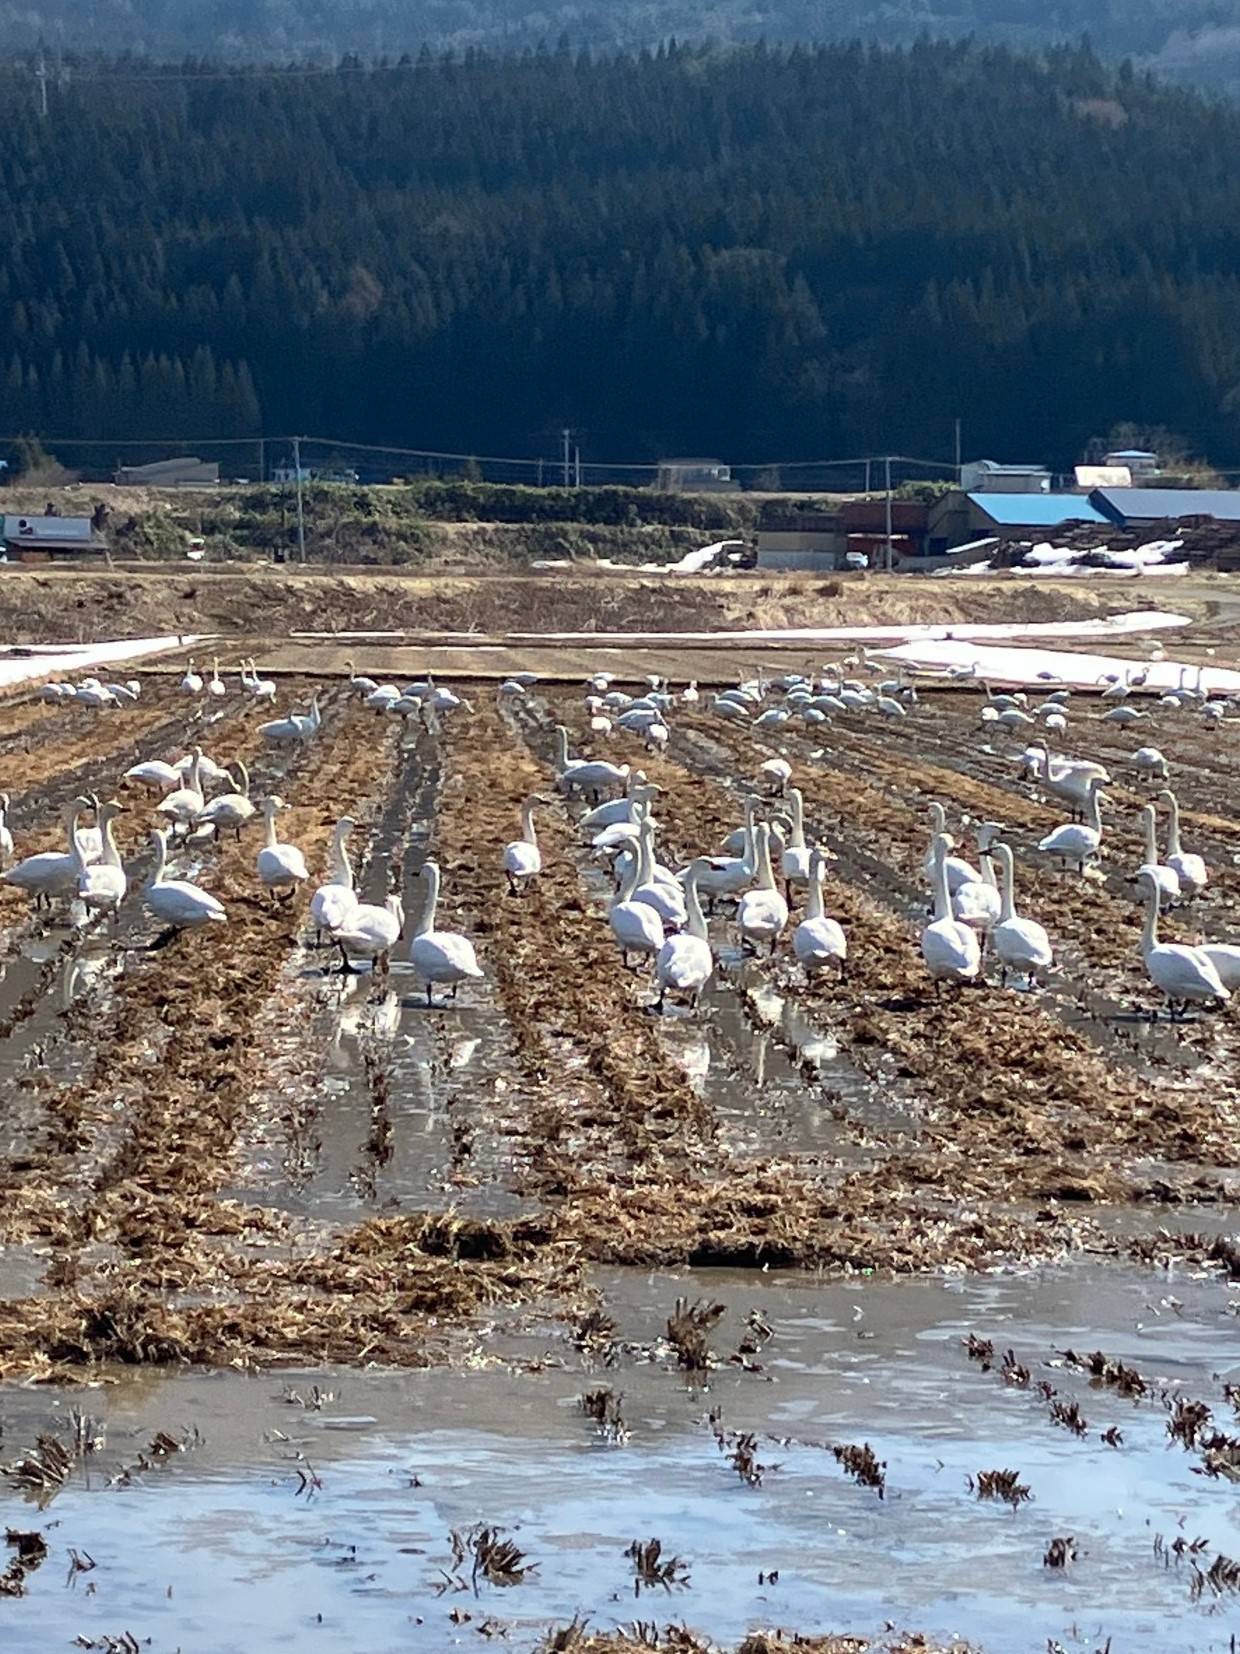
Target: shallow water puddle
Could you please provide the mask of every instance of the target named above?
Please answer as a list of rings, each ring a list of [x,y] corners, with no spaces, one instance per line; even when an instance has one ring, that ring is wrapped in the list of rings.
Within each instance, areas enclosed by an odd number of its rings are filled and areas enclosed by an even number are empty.
[[[992,1654],[1026,1654],[1052,1637],[1069,1650],[1151,1647],[1177,1654],[1224,1650],[1236,1621],[1234,1599],[1192,1598],[1192,1562],[1155,1555],[1155,1541],[1204,1540],[1202,1560],[1240,1553],[1240,1515],[1233,1486],[1194,1473],[1197,1457],[1169,1439],[1160,1397],[1132,1402],[1064,1367],[1055,1352],[1101,1348],[1159,1386],[1208,1401],[1226,1429],[1220,1382],[1240,1374],[1234,1319],[1217,1284],[1076,1266],[1036,1276],[886,1284],[711,1272],[688,1277],[612,1275],[602,1282],[617,1320],[618,1364],[593,1373],[560,1346],[542,1372],[471,1368],[399,1374],[119,1375],[119,1383],[91,1392],[0,1391],[6,1450],[28,1445],[73,1403],[106,1421],[106,1443],[43,1510],[15,1493],[0,1496],[0,1518],[15,1529],[45,1528],[52,1555],[26,1582],[27,1597],[3,1603],[7,1647],[31,1650],[128,1630],[154,1648],[383,1650],[471,1643],[482,1625],[529,1649],[540,1626],[586,1612],[595,1624],[679,1618],[722,1639],[758,1624],[876,1631],[886,1619],[972,1636]],[[679,1294],[726,1306],[708,1339],[724,1363],[751,1324],[762,1327],[757,1373],[726,1364],[706,1374],[683,1375],[658,1338]],[[470,1565],[454,1566],[449,1533],[497,1523],[536,1566],[512,1586],[468,1588]],[[635,1594],[628,1544],[654,1536],[687,1564],[688,1588]],[[608,1446],[576,1403],[600,1383],[621,1391],[627,1442]],[[971,1331],[1013,1351],[1032,1377],[1023,1390],[969,1361],[960,1341]],[[704,1421],[720,1408],[723,1432],[755,1432],[761,1485],[744,1485]],[[867,1442],[885,1468],[884,1497],[843,1475],[829,1444]],[[998,1467],[1016,1470],[1032,1496],[1016,1508],[976,1498],[966,1479]],[[1083,1438],[1054,1425],[1034,1387],[1041,1378],[1078,1403],[1089,1424]],[[156,1433],[194,1430],[188,1450],[136,1462]],[[496,1342],[528,1357],[546,1348],[548,1335],[499,1329]],[[1043,1566],[1050,1540],[1072,1535],[1079,1555],[1066,1571]],[[96,1565],[64,1587],[70,1545]]]

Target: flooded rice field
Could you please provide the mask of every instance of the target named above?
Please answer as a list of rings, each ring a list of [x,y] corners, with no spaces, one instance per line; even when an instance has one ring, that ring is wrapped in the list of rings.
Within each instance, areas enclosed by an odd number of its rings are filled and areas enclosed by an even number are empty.
[[[1052,749],[1106,766],[1100,849],[1085,873],[1037,849],[1070,809],[1020,766],[1033,727],[978,716],[988,691],[924,687],[899,715],[858,708],[806,723],[774,687],[742,718],[676,698],[655,741],[599,723],[578,689],[411,694],[403,717],[375,710],[355,682],[282,678],[272,699],[228,682],[218,697],[152,673],[131,705],[48,705],[25,693],[0,702],[0,777],[16,859],[67,848],[66,810],[114,823],[129,886],[114,918],[0,882],[0,1492],[9,1539],[0,1567],[3,1646],[188,1649],[452,1647],[776,1647],[813,1634],[820,1649],[1227,1650],[1240,1624],[1240,1240],[1240,999],[1197,993],[1174,1021],[1142,949],[1142,805],[1154,801],[1164,843],[1173,787],[1186,854],[1203,857],[1209,877],[1160,916],[1162,944],[1240,944],[1240,759],[1231,719],[1146,699],[1134,726],[1102,718],[1109,702],[1073,696]],[[790,832],[795,788],[807,845],[824,851],[824,910],[844,927],[847,967],[807,972],[793,945],[805,884],[773,945],[746,945],[730,896],[707,916],[713,972],[699,998],[659,994],[648,956],[623,958],[608,917],[615,887],[580,789],[565,784],[560,739],[578,761],[630,766],[650,783],[659,862],[717,856],[747,811]],[[1012,848],[1018,911],[1046,927],[1054,962],[1004,983],[993,943],[967,986],[930,977],[923,954],[931,805],[938,803],[959,853],[976,862],[979,823]],[[235,833],[188,825],[169,844],[167,874],[219,899],[226,920],[177,930],[148,893],[160,796],[124,772],[194,752],[247,769],[256,814]],[[342,817],[357,900],[404,903],[395,944],[335,946],[309,913]],[[442,882],[433,934],[468,937],[480,968],[429,977],[418,922],[436,869]],[[278,847],[299,848],[309,872],[285,901],[260,879],[264,801],[278,795]],[[502,860],[532,797],[541,869],[510,894]],[[306,713],[317,694],[318,719],[273,742],[263,722]],[[1152,781],[1132,763],[1138,747],[1158,747],[1168,771]],[[740,886],[762,883],[758,832]]]

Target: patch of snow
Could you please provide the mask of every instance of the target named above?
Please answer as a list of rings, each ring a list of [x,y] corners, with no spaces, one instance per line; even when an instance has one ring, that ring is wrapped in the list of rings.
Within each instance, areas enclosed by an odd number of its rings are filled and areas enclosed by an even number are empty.
[[[179,637],[175,635],[104,643],[33,646],[31,654],[14,657],[0,655],[0,686],[16,684],[31,679],[77,673],[89,668],[153,655],[204,641],[203,637],[195,634]]]
[[[1189,618],[1159,610],[1143,610],[1089,620],[1021,623],[932,623],[901,625],[754,630],[723,630],[692,632],[514,632],[505,635],[510,643],[561,643],[597,645],[751,644],[865,642],[896,644],[923,639],[1010,639],[1052,637],[1093,637],[1189,626]]]
[[[942,673],[961,668],[971,669],[980,680],[1032,687],[1050,687],[1052,683],[1083,689],[1100,688],[1103,677],[1121,678],[1139,664],[1148,674],[1143,687],[1147,690],[1166,690],[1178,687],[1185,672],[1189,682],[1207,692],[1240,693],[1240,672],[1212,667],[1202,668],[1198,679],[1198,665],[1172,660],[1142,662],[1106,655],[971,643],[965,640],[924,639],[910,642],[880,652],[885,657],[925,671]]]

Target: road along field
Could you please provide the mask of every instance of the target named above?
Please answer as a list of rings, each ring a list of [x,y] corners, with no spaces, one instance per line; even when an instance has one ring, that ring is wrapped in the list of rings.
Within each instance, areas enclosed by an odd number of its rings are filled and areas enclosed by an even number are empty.
[[[777,1461],[821,1452],[765,1388],[782,1368],[813,1419],[824,1392],[809,1381],[856,1338],[790,1330],[814,1301],[871,1316],[902,1428],[931,1430],[921,1448],[901,1441],[918,1499],[931,1499],[928,1441],[944,1428],[975,1473],[1022,1449],[1027,1410],[1078,1407],[1132,1343],[1131,1314],[1170,1295],[1197,1328],[1189,1397],[1227,1419],[1223,1382],[1196,1370],[1240,1282],[1240,1246],[1230,1237],[1240,1188],[1240,1000],[1171,1026],[1140,959],[1138,808],[1152,792],[1130,767],[1135,747],[1157,743],[1168,756],[1186,843],[1210,865],[1205,894],[1164,918],[1166,939],[1240,941],[1240,772],[1230,727],[1156,705],[1136,736],[1074,701],[1069,749],[1108,765],[1103,855],[1091,875],[1058,869],[1034,846],[1067,815],[1017,770],[1025,738],[978,722],[979,692],[929,689],[904,717],[836,716],[827,726],[731,724],[700,703],[670,708],[666,751],[592,731],[581,691],[535,685],[523,696],[480,691],[439,719],[376,714],[346,682],[281,681],[279,714],[321,698],[322,726],[307,742],[273,748],[258,727],[273,712],[234,692],[209,705],[150,672],[137,705],[102,712],[14,695],[0,704],[0,774],[19,857],[63,845],[65,806],[85,792],[115,798],[131,890],[116,922],[33,912],[28,896],[1,884],[0,1376],[14,1380],[111,1382],[133,1368],[302,1368],[296,1392],[349,1384],[396,1431],[405,1392],[355,1373],[373,1366],[478,1373],[473,1416],[535,1475],[548,1475],[554,1420],[509,1439],[510,1407],[582,1404],[612,1448],[670,1407],[679,1441],[708,1387],[732,1396],[713,1433],[736,1491],[780,1486]],[[803,795],[807,839],[831,851],[824,899],[848,936],[848,973],[807,979],[784,936],[772,954],[744,954],[727,901],[710,922],[717,970],[699,1005],[656,1014],[650,971],[626,969],[607,922],[611,878],[578,826],[588,804],[557,785],[555,726],[576,754],[640,767],[655,784],[659,856],[675,865],[717,850],[755,792],[779,811],[761,764],[779,756]],[[281,796],[280,838],[303,849],[316,886],[337,818],[349,814],[359,890],[372,902],[399,890],[410,921],[389,962],[347,977],[307,921],[307,889],[273,903],[254,871],[262,827],[176,850],[175,871],[220,897],[228,922],[163,941],[142,901],[156,797],[121,779],[135,761],[178,758],[194,746],[250,766],[255,798]],[[1039,991],[1000,987],[993,959],[980,986],[935,989],[922,963],[928,806],[938,800],[970,857],[972,823],[997,820],[1016,855],[1018,905],[1051,933],[1057,960]],[[430,856],[444,875],[437,926],[472,938],[484,976],[429,1007],[408,953]],[[892,1604],[941,1634],[965,1630],[995,1649],[1029,1646],[982,1588],[964,1621],[944,1612],[928,1576],[912,1571]],[[1240,1461],[1240,1440],[1202,1423],[1179,1443],[1186,1473],[1165,1498],[1213,1498]],[[826,1599],[806,1587],[776,1609],[871,1628],[876,1607],[832,1578]],[[533,794],[543,872],[509,896],[500,861]],[[1151,1476],[1177,1397],[1147,1374],[1139,1475]],[[564,1619],[607,1600],[601,1574],[539,1596],[533,1617]],[[916,1325],[947,1354],[932,1403],[902,1338]],[[966,1413],[932,1424],[961,1383],[981,1416],[1011,1389],[1019,1406],[974,1431]],[[1061,1527],[1096,1467],[1082,1446],[1071,1466],[1047,1461],[1065,1491]],[[704,1623],[727,1637],[763,1614],[746,1587]],[[978,1494],[960,1485],[958,1562],[991,1542],[972,1530]],[[1125,1581],[1136,1562],[1097,1513],[1081,1513]],[[927,1298],[947,1281],[968,1294],[948,1335]],[[782,1509],[762,1507],[779,1555],[807,1544]],[[1235,1539],[1203,1513],[1203,1574]],[[424,1426],[454,1418],[451,1391],[429,1389]],[[1091,1352],[1106,1337],[1102,1368],[1063,1366],[1065,1344]],[[991,1314],[1021,1353],[998,1375]],[[206,1390],[188,1390],[221,1435],[234,1431]],[[881,1428],[858,1395],[843,1406],[856,1432]],[[858,1496],[879,1475],[844,1441]],[[1121,1625],[1125,1591],[1083,1586]],[[1206,1648],[1195,1617],[1161,1646]],[[995,1271],[1045,1295],[994,1297]],[[754,1534],[743,1522],[720,1542],[743,1556]],[[7,1430],[46,1430],[22,1401]],[[477,1485],[511,1501],[491,1459]],[[626,1424],[617,1397],[634,1386],[645,1400]],[[1174,1613],[1197,1604],[1186,1563]],[[251,1391],[224,1412],[261,1416]],[[654,1517],[639,1502],[627,1516],[643,1534]],[[911,1543],[868,1524],[869,1544]],[[459,1522],[490,1514],[465,1497]],[[616,1499],[605,1476],[588,1496]]]

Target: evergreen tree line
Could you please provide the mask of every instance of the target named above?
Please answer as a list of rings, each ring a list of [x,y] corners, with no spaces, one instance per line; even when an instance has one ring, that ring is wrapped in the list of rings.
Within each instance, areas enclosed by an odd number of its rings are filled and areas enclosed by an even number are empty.
[[[238,61],[328,59],[358,52],[368,57],[419,50],[520,49],[564,39],[572,48],[637,49],[668,39],[738,43],[871,39],[886,44],[909,44],[926,35],[1030,48],[1087,37],[1104,56],[1126,57],[1202,84],[1240,86],[1240,0],[416,0],[263,0],[77,0],[0,0],[0,49],[48,51],[52,62],[89,41],[93,50],[165,59],[192,53]]]
[[[669,48],[597,60],[567,51],[422,59],[406,66],[314,76],[149,77],[129,66],[50,88],[46,119],[24,81],[8,101],[0,173],[8,229],[0,262],[1,427],[56,437],[237,437],[311,430],[367,441],[495,454],[553,452],[561,424],[579,430],[587,458],[644,460],[687,450],[755,463],[887,450],[947,458],[958,414],[971,452],[1071,463],[1089,437],[1125,418],[1173,427],[1222,464],[1240,457],[1240,110],[1105,65],[1083,46],[1037,55],[923,40],[910,47]]]

